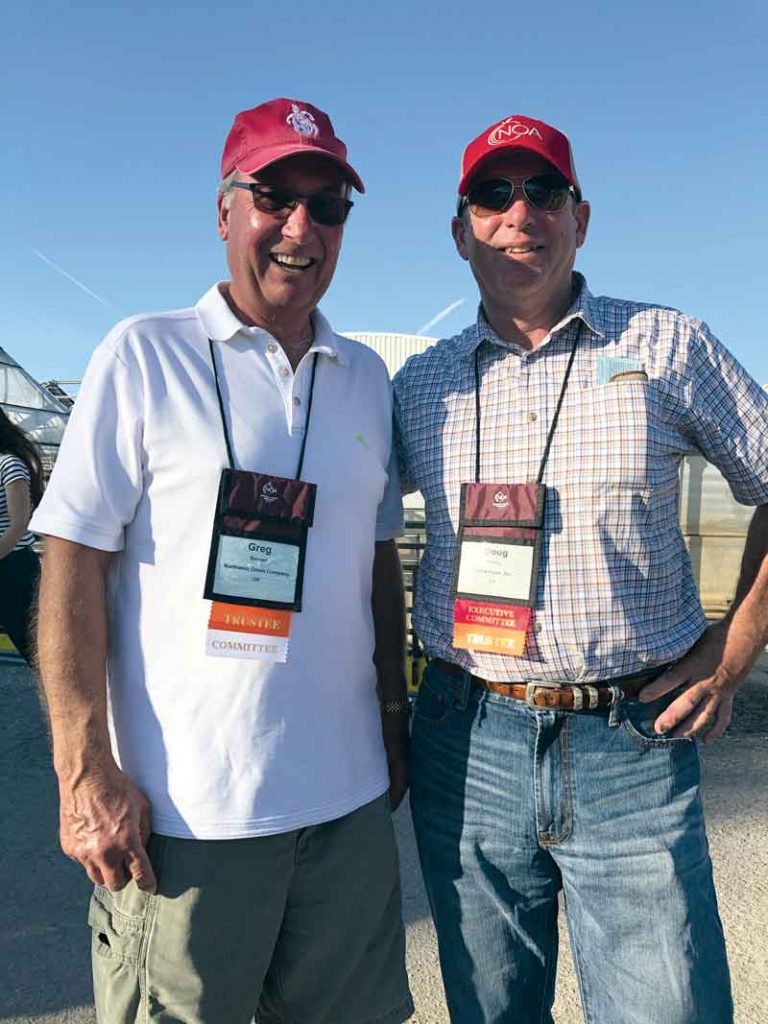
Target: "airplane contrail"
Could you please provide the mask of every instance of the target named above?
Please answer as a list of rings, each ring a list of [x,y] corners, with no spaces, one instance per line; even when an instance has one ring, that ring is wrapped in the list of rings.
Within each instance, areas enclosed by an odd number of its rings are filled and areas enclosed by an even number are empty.
[[[89,288],[83,283],[51,260],[41,252],[33,248],[30,250],[41,260],[53,269],[69,280],[87,294],[106,307],[115,310],[114,306]]]
[[[415,334],[421,335],[433,327],[466,301],[465,297],[453,302],[423,325]]]

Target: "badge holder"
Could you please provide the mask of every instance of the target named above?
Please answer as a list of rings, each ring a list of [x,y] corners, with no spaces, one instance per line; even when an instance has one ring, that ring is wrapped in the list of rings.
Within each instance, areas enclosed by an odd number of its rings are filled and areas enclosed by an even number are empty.
[[[308,531],[313,521],[316,486],[307,482],[241,470],[223,469],[221,477],[204,593],[203,598],[235,604],[293,611],[301,611],[304,565]]]
[[[314,356],[304,435],[295,479],[235,469],[212,343],[209,338],[217,394],[229,465],[221,471],[203,598],[212,601],[205,649],[209,655],[281,662],[287,661],[292,612],[301,612],[305,558],[309,530],[313,523],[317,485],[301,480],[318,356]]]
[[[467,483],[462,485],[461,492],[457,556],[454,562],[452,593],[454,604],[454,647],[515,656],[523,655],[536,595],[536,583],[543,531],[545,488],[540,483],[518,484]]]
[[[519,657],[523,656],[532,624],[543,532],[546,492],[543,476],[580,337],[581,326],[573,343],[536,481],[527,483],[480,483],[481,416],[479,356],[476,348],[474,361],[476,422],[475,483],[462,483],[457,549],[453,567],[452,594],[454,605],[453,646],[460,649]]]

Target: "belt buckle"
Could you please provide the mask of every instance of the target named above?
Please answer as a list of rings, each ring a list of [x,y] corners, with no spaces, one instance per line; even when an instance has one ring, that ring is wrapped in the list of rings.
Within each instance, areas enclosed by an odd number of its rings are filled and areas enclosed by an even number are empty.
[[[597,709],[599,705],[599,695],[597,687],[591,684],[578,684],[574,683],[565,685],[544,681],[526,683],[526,692],[525,701],[526,705],[532,708],[540,707],[535,702],[535,692],[537,688],[546,688],[555,689],[563,692],[570,691],[573,699],[571,710],[576,711]]]
[[[526,691],[525,702],[527,706],[533,709],[540,707],[535,704],[535,693],[536,689],[542,688],[559,689],[558,684],[545,681],[526,682]]]

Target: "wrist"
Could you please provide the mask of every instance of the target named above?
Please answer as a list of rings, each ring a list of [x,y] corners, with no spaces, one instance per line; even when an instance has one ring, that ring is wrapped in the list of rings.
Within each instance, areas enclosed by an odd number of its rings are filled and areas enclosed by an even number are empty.
[[[59,748],[54,744],[53,764],[61,789],[73,789],[84,784],[100,785],[121,773],[109,747],[105,747],[101,744],[91,744],[84,746],[68,744]]]

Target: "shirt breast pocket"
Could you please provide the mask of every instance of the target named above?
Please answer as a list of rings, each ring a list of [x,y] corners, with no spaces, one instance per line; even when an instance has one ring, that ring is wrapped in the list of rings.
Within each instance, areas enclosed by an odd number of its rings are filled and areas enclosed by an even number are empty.
[[[649,481],[655,397],[648,380],[623,379],[603,385],[569,390],[566,396],[552,451],[553,460],[561,463],[561,469],[570,475],[576,473],[580,481],[621,486],[634,489],[648,487]]]

